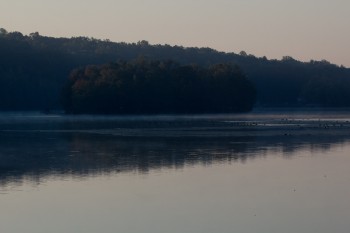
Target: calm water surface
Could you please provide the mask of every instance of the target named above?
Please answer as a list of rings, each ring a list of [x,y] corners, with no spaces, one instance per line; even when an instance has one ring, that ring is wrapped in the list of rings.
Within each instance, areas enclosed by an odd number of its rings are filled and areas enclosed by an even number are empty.
[[[238,115],[111,117],[44,115],[33,113],[0,113],[0,232],[19,233],[60,233],[64,232],[111,233],[119,232],[128,233],[146,232],[153,233],[233,233],[286,233],[305,232],[309,233],[350,232],[350,112],[269,112]]]

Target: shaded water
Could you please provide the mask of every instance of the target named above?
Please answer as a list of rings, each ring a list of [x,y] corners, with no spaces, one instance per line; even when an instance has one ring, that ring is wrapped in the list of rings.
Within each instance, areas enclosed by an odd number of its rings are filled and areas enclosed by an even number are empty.
[[[112,117],[69,116],[32,114],[0,114],[0,232],[122,232],[126,233],[137,232],[225,232],[349,232],[350,203],[347,199],[350,195],[350,142],[350,113],[346,112],[325,112],[291,113],[263,112],[239,115]]]

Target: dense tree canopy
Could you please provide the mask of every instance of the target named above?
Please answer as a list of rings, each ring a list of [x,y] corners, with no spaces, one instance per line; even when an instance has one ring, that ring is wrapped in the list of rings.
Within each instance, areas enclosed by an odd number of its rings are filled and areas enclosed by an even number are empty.
[[[70,113],[92,113],[115,114],[141,114],[168,113],[210,113],[251,111],[255,100],[255,90],[251,82],[246,79],[237,66],[226,64],[220,64],[204,68],[194,65],[180,65],[171,61],[152,61],[139,59],[133,62],[126,62],[122,61],[99,66],[89,66],[75,70],[71,73],[69,81],[65,88],[63,97],[65,110]]]
[[[0,110],[37,110],[62,108],[59,99],[62,88],[71,71],[76,68],[92,64],[103,64],[120,60],[134,60],[141,56],[151,60],[173,60],[182,65],[197,64],[202,67],[209,67],[215,64],[226,63],[237,64],[254,84],[257,91],[257,106],[280,106],[284,107],[299,106],[320,106],[339,107],[350,106],[350,69],[332,64],[326,61],[319,61],[301,62],[286,55],[282,60],[269,60],[265,57],[256,57],[243,51],[238,54],[219,52],[209,48],[187,48],[179,46],[161,45],[152,45],[145,41],[141,41],[137,43],[117,43],[106,40],[100,40],[84,37],[62,38],[55,38],[43,36],[36,32],[24,36],[19,32],[10,32],[1,28],[0,33]]]

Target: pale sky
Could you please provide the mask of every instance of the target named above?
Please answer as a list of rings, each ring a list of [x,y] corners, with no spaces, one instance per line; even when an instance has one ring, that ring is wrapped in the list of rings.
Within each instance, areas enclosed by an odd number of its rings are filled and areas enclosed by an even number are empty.
[[[350,67],[350,0],[182,0],[0,0],[0,26],[10,31],[19,31],[25,34],[37,31],[43,35],[59,37],[86,36],[102,39],[108,39],[118,42],[136,42],[142,40],[147,40],[152,44],[161,44],[180,45],[188,47],[210,47],[221,51],[238,53],[243,50],[250,54],[279,59],[283,56],[287,55],[304,61],[325,59],[333,63]]]

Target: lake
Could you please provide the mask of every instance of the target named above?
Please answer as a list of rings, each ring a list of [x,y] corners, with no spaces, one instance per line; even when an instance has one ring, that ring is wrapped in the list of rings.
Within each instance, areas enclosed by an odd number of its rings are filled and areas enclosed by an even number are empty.
[[[139,232],[154,233],[286,233],[305,232],[309,233],[350,232],[350,111],[325,111],[319,110],[291,111],[258,110],[250,114],[220,115],[106,116],[80,116],[48,115],[37,113],[0,113],[0,232],[17,233],[74,233],[78,232],[91,233],[135,233]]]

